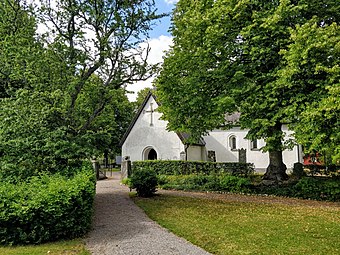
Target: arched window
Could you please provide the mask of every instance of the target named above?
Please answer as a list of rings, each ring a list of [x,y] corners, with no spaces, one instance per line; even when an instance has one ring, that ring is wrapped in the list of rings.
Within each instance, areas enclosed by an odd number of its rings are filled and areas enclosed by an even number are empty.
[[[236,141],[236,137],[237,136],[233,135],[229,137],[229,146],[231,150],[236,150],[237,148]]]

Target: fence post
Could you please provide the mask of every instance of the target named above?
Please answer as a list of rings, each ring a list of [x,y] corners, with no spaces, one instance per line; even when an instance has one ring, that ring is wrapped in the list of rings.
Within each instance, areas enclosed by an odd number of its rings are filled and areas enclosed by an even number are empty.
[[[96,180],[99,180],[99,167],[100,169],[99,162],[95,159],[97,158],[93,158],[91,161],[93,166],[94,171],[96,175]]]
[[[121,179],[124,179],[131,176],[131,161],[129,157],[127,156],[126,156],[121,163]]]

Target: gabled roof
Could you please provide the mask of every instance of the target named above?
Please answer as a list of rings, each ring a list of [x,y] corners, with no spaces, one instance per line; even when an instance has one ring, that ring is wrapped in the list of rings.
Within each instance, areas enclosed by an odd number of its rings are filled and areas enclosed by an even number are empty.
[[[127,130],[123,136],[121,140],[119,145],[122,146],[130,133],[135,124],[143,110],[150,98],[151,96],[155,100],[158,105],[159,105],[159,103],[156,98],[150,90],[146,97],[145,98],[142,104],[139,108],[133,119],[130,124]],[[190,136],[189,134],[182,132],[176,132],[176,133],[182,142],[184,145],[185,143],[185,142]],[[200,138],[198,142],[192,145],[205,146],[206,144],[203,138]]]

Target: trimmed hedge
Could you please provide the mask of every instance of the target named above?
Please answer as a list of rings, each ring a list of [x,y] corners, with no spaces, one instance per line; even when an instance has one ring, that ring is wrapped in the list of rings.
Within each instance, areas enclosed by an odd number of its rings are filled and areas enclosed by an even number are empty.
[[[301,198],[308,199],[324,200],[333,201],[340,201],[340,179],[319,179],[308,177],[304,177],[293,187],[293,191],[291,195]]]
[[[59,174],[51,175],[44,174],[30,178],[27,182],[18,183],[17,185],[7,182],[0,182],[0,244],[12,245],[15,244],[36,244],[44,242],[67,238],[67,239],[81,236],[87,232],[91,225],[93,210],[93,203],[95,192],[95,177],[92,168],[88,166],[84,167],[79,170],[71,177],[63,176]]]
[[[188,190],[199,191],[219,191],[241,193],[249,193],[251,184],[250,179],[246,178],[234,176],[227,174],[212,175],[196,174],[189,175],[183,175],[179,176],[171,175],[159,175],[158,180],[159,186],[164,189]]]
[[[299,180],[295,182],[278,185],[269,186],[263,185],[257,185],[252,188],[252,193],[274,195],[288,197],[293,197],[297,198],[318,200],[331,201],[335,202],[340,201],[340,179],[338,178],[307,177],[304,177]]]
[[[254,173],[254,165],[249,163],[227,162],[228,163],[214,162],[188,161],[161,160],[153,160],[151,161],[137,161],[133,162],[132,172],[138,169],[143,168],[147,168],[151,169],[156,172],[157,175],[179,175],[202,174],[210,175],[213,174],[227,174],[237,176],[248,176]]]

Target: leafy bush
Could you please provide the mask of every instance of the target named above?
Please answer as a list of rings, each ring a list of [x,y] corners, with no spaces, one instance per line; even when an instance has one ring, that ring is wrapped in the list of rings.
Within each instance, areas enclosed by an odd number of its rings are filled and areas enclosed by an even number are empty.
[[[294,186],[293,190],[294,194],[291,195],[302,198],[306,198],[319,200],[340,201],[340,183],[339,179],[322,179],[318,178],[304,177]]]
[[[250,192],[249,188],[251,184],[249,179],[235,176],[232,176],[227,174],[215,175],[192,174],[190,175],[180,175],[182,176],[167,175],[169,176],[163,175],[160,176],[161,182],[159,182],[160,187],[166,189],[190,190],[205,191],[209,190],[211,191],[215,191],[238,192],[236,193],[245,192]]]
[[[95,192],[95,177],[91,166],[85,166],[80,170],[74,170],[74,174],[71,178],[58,174],[52,175],[42,174],[38,176],[31,177],[28,181],[15,184],[4,182],[0,183],[0,244],[19,244],[38,243],[66,238],[73,238],[78,237],[86,233],[91,224],[93,207],[93,203]]]
[[[132,173],[132,175],[130,179],[130,188],[135,189],[136,189],[137,193],[138,196],[145,197],[149,197],[153,195],[156,191],[157,184],[158,180],[155,171],[150,168],[146,167],[144,168],[140,168]]]
[[[129,186],[130,188],[131,184],[131,179],[129,178],[125,178],[122,180],[122,184],[125,185]]]
[[[224,163],[216,162],[183,161],[164,160],[155,160],[151,161],[137,161],[133,162],[133,171],[142,168],[147,167],[155,171],[157,175],[179,175],[202,174],[210,175],[215,174],[226,174],[238,176],[248,176],[254,173],[254,168],[253,164],[248,163],[228,162]]]

